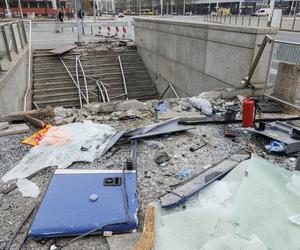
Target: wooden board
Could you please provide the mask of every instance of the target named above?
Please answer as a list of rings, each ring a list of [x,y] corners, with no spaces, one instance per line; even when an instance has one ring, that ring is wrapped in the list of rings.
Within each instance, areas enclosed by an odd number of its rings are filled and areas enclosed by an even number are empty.
[[[61,55],[77,47],[77,45],[68,45],[60,48],[56,48],[52,50],[49,51],[49,53],[57,55]]]
[[[147,208],[145,217],[144,222],[144,226],[143,233],[141,237],[134,247],[133,250],[150,250],[153,248],[155,231],[154,226],[154,206],[148,206]]]

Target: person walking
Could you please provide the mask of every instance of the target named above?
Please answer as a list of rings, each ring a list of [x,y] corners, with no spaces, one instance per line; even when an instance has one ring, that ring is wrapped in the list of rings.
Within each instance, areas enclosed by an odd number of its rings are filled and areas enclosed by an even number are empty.
[[[58,16],[58,20],[61,22],[65,21],[64,20],[64,15],[62,11],[60,10],[59,9]]]
[[[84,16],[84,12],[81,8],[78,12],[78,18],[81,19],[82,34],[84,35],[84,27],[83,22]]]

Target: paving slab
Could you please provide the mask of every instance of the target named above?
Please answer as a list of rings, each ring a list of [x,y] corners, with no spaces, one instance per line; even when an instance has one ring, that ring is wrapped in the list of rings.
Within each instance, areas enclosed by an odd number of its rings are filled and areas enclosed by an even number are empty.
[[[137,241],[139,240],[142,234],[143,233],[129,233],[131,234],[126,234],[114,235],[111,237],[107,237],[107,240],[109,247],[110,250],[121,250],[119,249],[126,250],[132,250]]]
[[[3,136],[17,134],[27,132],[29,131],[29,128],[27,124],[23,123],[19,124],[13,124],[9,125],[9,127],[1,131],[0,132],[0,136]]]

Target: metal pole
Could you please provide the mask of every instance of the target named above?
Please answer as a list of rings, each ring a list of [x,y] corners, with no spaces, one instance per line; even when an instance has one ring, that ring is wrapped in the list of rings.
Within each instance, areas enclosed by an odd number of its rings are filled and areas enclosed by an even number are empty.
[[[8,17],[10,17],[9,13],[10,13],[9,5],[8,4],[8,0],[5,0],[6,10],[8,14]]]
[[[123,82],[124,86],[124,95],[126,96],[126,100],[128,100],[128,96],[127,87],[126,81],[123,69],[121,58],[122,57],[118,56],[119,63],[122,75]]]
[[[292,30],[294,30],[296,19],[296,14],[294,14],[294,17],[292,26]]]
[[[267,71],[265,79],[263,91],[263,95],[265,95],[267,85],[269,78],[270,69],[271,65],[273,52],[274,46],[274,42],[273,40],[269,55],[269,58]]]
[[[187,1],[183,0],[183,15],[185,15],[185,11],[186,12],[185,10],[186,8],[185,4],[186,6],[186,2]]]
[[[20,11],[21,19],[23,19],[23,14],[21,2],[22,1],[18,0],[19,9]]]
[[[267,25],[269,27],[271,27],[272,18],[274,10],[275,2],[275,0],[271,0],[270,3],[270,11],[268,16]]]
[[[161,9],[161,17],[163,14],[163,0],[160,0],[160,3],[161,7],[160,5]]]
[[[96,7],[95,0],[93,0],[93,10],[94,22],[96,22]]]
[[[292,13],[294,6],[294,2],[296,1],[293,0],[292,3],[289,15],[290,15],[291,17]]]

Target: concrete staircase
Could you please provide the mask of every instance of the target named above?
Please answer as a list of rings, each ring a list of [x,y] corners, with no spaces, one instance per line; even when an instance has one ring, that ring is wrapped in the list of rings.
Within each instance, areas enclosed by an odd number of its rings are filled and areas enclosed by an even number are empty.
[[[127,84],[128,98],[143,101],[157,98],[156,90],[149,75],[144,66],[143,62],[135,49],[129,49],[122,52],[104,51],[85,51],[80,58],[85,73],[89,92],[89,102],[98,102],[98,92],[95,80],[101,80],[106,86],[111,101],[122,100],[127,99],[124,95],[124,85],[118,59],[118,55],[120,55],[122,62],[125,79]],[[39,108],[49,106],[80,107],[78,90],[64,66],[59,57],[51,54],[46,50],[35,50],[33,56],[33,104]],[[63,61],[76,81],[75,57],[79,54],[75,52],[69,52],[62,56]],[[79,78],[81,91],[86,94],[82,73],[79,69]],[[82,104],[86,104],[85,99]]]

